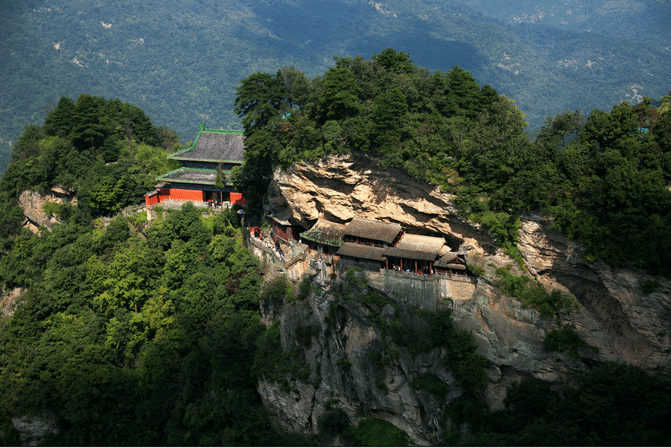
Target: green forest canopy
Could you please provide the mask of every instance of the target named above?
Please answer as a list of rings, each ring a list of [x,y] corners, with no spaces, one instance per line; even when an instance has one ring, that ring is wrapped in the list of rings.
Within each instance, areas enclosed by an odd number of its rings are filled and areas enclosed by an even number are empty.
[[[653,274],[671,275],[671,111],[669,107],[671,96],[664,97],[657,108],[649,98],[634,107],[625,102],[608,111],[594,110],[586,117],[579,112],[564,111],[548,118],[534,142],[525,134],[524,114],[510,100],[488,85],[479,86],[471,74],[457,66],[445,73],[417,67],[406,53],[387,49],[369,59],[334,57],[335,65],[320,76],[310,79],[293,67],[282,68],[274,74],[256,73],[241,81],[234,107],[243,122],[247,147],[243,169],[234,174],[238,184],[252,199],[264,196],[273,162],[286,166],[298,160],[315,160],[326,154],[365,152],[373,154],[382,166],[400,166],[416,177],[456,194],[462,213],[490,228],[502,246],[512,249],[517,236],[517,212],[542,211],[552,218],[557,228],[588,246],[585,256],[591,260],[595,254],[614,266],[627,265],[646,268]]]
[[[139,108],[84,95],[76,103],[64,98],[42,126],[27,126],[15,150],[12,164],[1,180],[0,241],[0,287],[25,287],[12,316],[0,315],[0,427],[5,444],[21,443],[11,417],[50,411],[56,416],[60,432],[42,442],[53,445],[314,445],[321,439],[286,433],[272,424],[269,412],[263,407],[255,385],[264,371],[281,372],[294,361],[280,351],[278,326],[267,329],[260,324],[259,300],[288,301],[291,287],[277,282],[261,291],[262,277],[257,260],[242,246],[238,213],[226,212],[205,221],[191,203],[148,226],[143,213],[113,220],[103,230],[100,218],[92,225],[91,217],[140,201],[143,190],[167,165],[166,153],[177,143],[169,131],[152,126]],[[511,386],[504,409],[490,414],[479,400],[457,400],[446,412],[453,420],[471,422],[471,438],[462,439],[459,430],[450,431],[440,443],[505,444],[669,444],[671,389],[668,379],[648,376],[635,367],[605,365],[559,390],[549,390],[546,383],[525,382]],[[303,130],[297,124],[324,121],[308,132],[317,143],[310,151],[299,147],[285,153],[283,163],[336,151],[352,151],[348,123],[365,122],[366,104],[361,104],[347,64],[373,66],[391,82],[379,99],[372,99],[380,126],[360,135],[382,162],[417,170],[397,151],[407,138],[404,123],[413,112],[405,93],[419,72],[406,55],[387,51],[371,61],[347,61],[331,81],[307,80],[291,69],[283,75],[256,75],[259,102],[238,102],[253,119],[245,122],[254,141],[248,162],[239,179],[254,165],[263,173],[267,166],[253,159],[264,150],[276,159],[275,145]],[[446,88],[464,88],[484,109],[474,110],[457,98],[431,100],[444,106],[431,118],[438,124],[456,116],[464,127],[462,152],[483,141],[472,125],[480,122],[496,138],[488,117],[504,109],[513,124],[521,125],[521,114],[505,99],[472,83],[467,72],[456,68],[448,74],[431,75]],[[621,104],[610,113],[594,112],[574,136],[577,114],[565,113],[550,120],[541,142],[548,151],[562,153],[589,144],[581,139],[598,115],[608,145],[620,140],[611,123],[620,123],[622,114],[637,122],[642,112],[649,113],[649,133],[636,133],[632,141],[658,145],[666,112],[646,106],[637,109]],[[38,235],[21,228],[22,214],[14,201],[23,188],[47,188],[58,183],[78,190],[78,205],[66,204],[56,211],[63,223]],[[335,409],[320,416],[320,438],[337,434],[356,444],[381,443],[393,432],[393,444],[408,443],[403,433],[368,418],[355,431],[343,411]],[[464,179],[456,187],[476,189],[478,178],[454,174],[471,160],[460,154],[436,179]],[[443,327],[453,325],[427,312],[429,336],[455,344]],[[444,394],[446,386],[428,375],[418,380],[429,393]],[[315,105],[314,89],[321,81],[326,85],[323,105]],[[399,124],[395,141],[380,135],[390,122]],[[466,330],[462,333],[461,344],[476,346]],[[341,82],[355,91],[340,94],[335,89]],[[269,137],[269,147],[262,148],[258,135]],[[435,172],[431,158],[426,159],[427,174]],[[472,206],[487,207],[493,202],[480,200]],[[268,367],[269,354],[279,363]],[[522,138],[530,152],[536,147]],[[604,145],[600,153],[616,151]]]
[[[523,108],[532,131],[539,128],[546,117],[566,108],[589,111],[596,107],[603,109],[639,94],[657,98],[666,92],[671,53],[662,48],[669,46],[668,20],[662,26],[650,27],[669,15],[654,2],[627,0],[616,5],[635,3],[635,10],[613,14],[612,1],[606,15],[592,11],[602,26],[582,26],[574,31],[547,26],[548,16],[541,22],[510,25],[473,10],[473,0],[468,5],[452,0],[398,0],[376,9],[377,4],[355,0],[278,0],[271,2],[243,0],[204,0],[195,2],[119,0],[92,4],[85,0],[54,0],[44,1],[0,1],[0,83],[0,141],[15,142],[27,124],[40,124],[63,96],[76,100],[82,93],[122,100],[140,106],[153,121],[175,130],[184,142],[190,139],[196,122],[207,121],[209,127],[239,129],[240,124],[232,110],[237,81],[259,71],[272,72],[278,67],[294,64],[311,77],[324,72],[333,62],[330,55],[369,55],[389,47],[408,52],[418,65],[446,71],[456,64],[472,73],[480,84],[491,84]],[[644,43],[658,29],[656,45]],[[510,2],[493,2],[512,10]],[[4,170],[0,154],[0,173]]]

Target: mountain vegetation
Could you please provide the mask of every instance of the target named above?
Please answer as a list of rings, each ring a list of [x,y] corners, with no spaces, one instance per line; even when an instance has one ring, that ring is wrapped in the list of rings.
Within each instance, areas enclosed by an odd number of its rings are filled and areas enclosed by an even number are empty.
[[[27,126],[14,148],[11,165],[0,180],[0,204],[9,210],[22,191],[33,188],[44,192],[54,185],[77,191],[78,207],[72,208],[66,203],[59,212],[60,216],[77,213],[78,222],[87,224],[94,216],[117,211],[126,206],[139,203],[146,192],[153,188],[156,176],[176,167],[174,161],[168,161],[165,157],[167,150],[179,149],[180,145],[174,131],[153,126],[142,110],[135,106],[116,100],[106,100],[88,95],[83,95],[75,102],[66,97],[61,98],[56,108],[46,119],[43,127],[32,125]],[[4,233],[17,235],[21,230],[14,221],[12,230]],[[13,216],[10,211],[3,216]]]
[[[516,257],[517,213],[541,211],[553,219],[557,229],[587,245],[586,257],[593,262],[597,256],[613,266],[629,265],[644,268],[654,274],[671,275],[671,148],[668,143],[671,136],[671,95],[664,97],[657,108],[648,97],[638,105],[619,104],[607,112],[596,109],[586,117],[578,111],[565,111],[548,118],[534,142],[528,137],[523,112],[509,99],[488,85],[480,86],[470,73],[457,66],[445,73],[415,66],[407,53],[387,49],[369,59],[335,57],[335,66],[311,80],[291,66],[272,74],[256,73],[243,80],[237,91],[235,111],[240,115],[246,134],[245,164],[234,176],[238,183],[258,203],[265,191],[273,162],[286,166],[299,160],[315,160],[327,154],[365,151],[378,158],[381,165],[401,167],[418,178],[457,195],[456,202],[463,214],[487,227],[510,254]]]
[[[11,315],[0,316],[0,426],[4,443],[15,445],[21,442],[11,417],[52,412],[61,431],[42,442],[49,445],[311,445],[337,435],[355,445],[407,444],[407,434],[376,418],[366,418],[355,427],[336,403],[317,421],[318,437],[287,433],[274,424],[256,389],[258,378],[285,369],[304,369],[290,354],[281,352],[278,327],[260,325],[259,301],[297,301],[283,279],[265,284],[258,262],[243,246],[239,215],[231,210],[206,219],[190,204],[148,223],[143,213],[105,221],[99,217],[141,202],[157,174],[173,168],[165,155],[181,146],[173,130],[155,127],[140,108],[118,101],[83,94],[76,101],[62,97],[41,126],[27,125],[15,146],[11,164],[0,180],[0,288],[22,290]],[[406,53],[386,49],[370,58],[336,58],[334,67],[312,79],[293,67],[249,76],[242,81],[234,107],[245,128],[248,147],[245,164],[235,178],[259,204],[272,162],[284,164],[352,151],[367,151],[386,166],[400,166],[414,175],[458,194],[458,204],[471,219],[482,221],[514,255],[515,211],[542,209],[552,216],[562,230],[589,243],[593,255],[614,263],[633,263],[668,276],[669,182],[670,97],[665,97],[657,108],[647,100],[636,106],[617,104],[611,112],[595,111],[587,117],[568,110],[548,120],[535,142],[528,140],[522,111],[490,86],[480,86],[470,73],[457,66],[445,73],[417,67]],[[477,346],[470,332],[455,328],[448,313],[419,313],[428,325],[427,343],[453,354],[443,360],[465,393],[439,419],[468,424],[470,432],[449,431],[442,444],[670,444],[671,382],[629,366],[603,365],[559,389],[528,381],[511,386],[503,410],[490,412],[479,399],[487,380],[483,370],[487,360],[475,353]],[[16,199],[24,189],[47,190],[57,185],[77,191],[77,202],[49,207],[62,223],[34,234],[22,227],[23,215]],[[417,376],[416,387],[439,397],[447,394],[446,385],[431,375]],[[417,344],[401,324],[387,329],[400,343]],[[624,259],[609,251],[611,238],[628,248]],[[303,297],[314,287],[307,281],[298,289]],[[312,328],[301,327],[303,339],[311,340]],[[517,288],[512,278],[506,287]]]
[[[42,126],[28,125],[15,147],[12,163],[1,179],[2,199],[0,253],[0,285],[2,292],[20,287],[23,292],[11,313],[0,318],[0,403],[4,443],[19,444],[19,435],[9,421],[12,416],[49,412],[55,415],[60,432],[42,442],[49,445],[168,445],[223,444],[248,445],[305,444],[299,435],[288,435],[274,427],[260,401],[252,371],[257,337],[265,331],[259,320],[258,298],[263,279],[256,259],[242,246],[239,215],[230,210],[206,221],[191,203],[148,226],[145,213],[112,219],[107,226],[99,216],[139,202],[158,174],[172,167],[165,154],[180,146],[173,132],[153,126],[141,109],[121,102],[84,95],[74,102],[65,96]],[[48,189],[56,185],[76,190],[78,203],[64,203],[51,210],[63,221],[50,232],[43,228],[37,235],[21,227],[23,216],[15,201],[23,188]]]
[[[4,88],[0,92],[0,153],[8,157],[8,142],[15,143],[26,124],[40,124],[64,95],[74,100],[84,93],[138,104],[152,120],[175,130],[183,143],[195,137],[197,121],[207,121],[209,127],[240,129],[240,122],[232,111],[238,81],[258,71],[273,72],[277,67],[294,65],[313,78],[334,64],[330,55],[367,56],[389,47],[411,54],[418,65],[445,72],[457,65],[472,73],[479,83],[493,85],[525,111],[531,134],[542,126],[545,117],[564,109],[579,110],[586,114],[595,108],[605,109],[628,98],[633,102],[645,96],[659,99],[665,92],[671,60],[667,2],[623,0],[617,2],[593,1],[587,6],[567,4],[574,14],[559,11],[559,3],[539,21],[517,22],[480,6],[485,2],[446,0],[338,1],[276,0],[264,2],[237,0],[170,2],[121,0],[93,5],[82,0],[12,1],[0,1],[0,79]],[[543,4],[523,2],[489,2],[531,16],[543,13]],[[584,26],[575,21],[586,15]],[[562,19],[576,26],[561,25]],[[0,155],[0,173],[5,169]]]

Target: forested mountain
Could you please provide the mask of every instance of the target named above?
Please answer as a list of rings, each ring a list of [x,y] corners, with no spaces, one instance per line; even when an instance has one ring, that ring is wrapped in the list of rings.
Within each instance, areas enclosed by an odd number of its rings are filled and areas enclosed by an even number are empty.
[[[385,166],[401,167],[418,178],[457,194],[455,201],[465,216],[490,228],[501,245],[514,254],[518,228],[517,213],[540,210],[553,218],[556,228],[588,245],[593,261],[597,255],[610,264],[644,267],[655,274],[671,276],[671,146],[671,95],[663,97],[658,108],[647,98],[636,106],[624,102],[608,112],[596,109],[586,116],[568,110],[549,118],[533,143],[525,131],[524,114],[507,98],[488,85],[480,86],[470,74],[458,66],[446,73],[429,71],[415,65],[408,55],[389,48],[371,58],[336,58],[336,65],[312,81],[296,70],[278,70],[276,74],[255,73],[241,82],[234,109],[241,116],[246,136],[245,164],[232,176],[253,201],[264,196],[273,161],[285,166],[300,160],[316,160],[329,153],[370,152]]]
[[[75,102],[63,97],[42,126],[27,126],[15,147],[12,163],[0,181],[0,288],[4,312],[0,320],[0,387],[2,443],[17,446],[21,441],[10,417],[47,411],[55,416],[60,433],[42,442],[48,445],[176,445],[215,444],[262,445],[303,443],[300,436],[288,436],[273,427],[257,396],[253,371],[256,337],[264,331],[259,322],[258,297],[262,280],[257,261],[240,243],[240,216],[230,211],[205,221],[191,204],[148,226],[146,212],[114,219],[106,227],[99,216],[142,201],[144,193],[154,185],[156,175],[174,167],[165,154],[180,147],[173,135],[152,125],[142,110],[127,103],[83,95]],[[56,184],[76,191],[77,201],[44,204],[62,222],[52,230],[34,234],[22,227],[23,215],[16,198],[24,188],[47,190]],[[5,302],[6,292],[16,288],[22,295],[14,305]]]
[[[195,135],[195,122],[206,121],[212,127],[237,128],[241,125],[232,111],[234,92],[239,80],[257,71],[271,72],[277,67],[294,65],[312,78],[333,64],[332,55],[368,57],[389,47],[411,54],[416,63],[432,70],[446,71],[457,65],[471,72],[479,83],[497,86],[498,91],[517,101],[532,131],[540,127],[545,117],[565,108],[589,113],[594,108],[607,109],[625,99],[636,102],[643,96],[659,99],[669,90],[665,83],[671,63],[671,52],[652,43],[650,35],[638,40],[640,26],[605,26],[615,20],[632,20],[625,6],[601,21],[602,26],[591,29],[548,26],[543,22],[506,23],[507,16],[490,17],[458,1],[398,0],[386,2],[367,2],[362,0],[253,2],[237,0],[186,2],[133,2],[126,0],[96,4],[79,0],[15,1],[0,2],[0,80],[4,86],[0,94],[0,142],[14,142],[26,124],[40,123],[63,95],[75,100],[82,93],[130,102],[143,108],[151,119],[177,131],[184,143]],[[664,4],[652,1],[636,3],[638,16],[650,15],[651,30],[666,39],[669,24],[663,21]]]
[[[50,416],[59,431],[41,441],[48,445],[329,445],[337,435],[346,444],[378,446],[408,444],[408,435],[384,421],[366,417],[355,427],[334,399],[318,418],[315,435],[290,434],[274,424],[257,391],[258,380],[281,381],[289,391],[308,375],[300,348],[312,345],[313,329],[308,325],[297,328],[296,349],[283,351],[279,327],[261,325],[260,306],[298,306],[312,313],[307,296],[322,293],[307,277],[294,289],[283,276],[265,284],[258,260],[243,246],[239,214],[228,211],[206,219],[190,204],[148,223],[144,213],[114,219],[105,226],[99,216],[139,202],[157,174],[171,168],[165,154],[180,147],[173,132],[154,125],[140,108],[120,101],[82,94],[76,101],[62,97],[40,125],[27,126],[15,146],[11,165],[0,180],[0,291],[14,290],[19,295],[0,317],[0,436],[5,444],[17,445],[21,438],[11,419],[27,415]],[[663,98],[660,106],[618,104],[608,112],[598,110],[585,117],[568,110],[549,119],[534,143],[528,139],[522,112],[491,86],[478,84],[470,73],[458,67],[444,73],[420,68],[404,53],[387,48],[370,59],[344,57],[314,80],[291,68],[244,77],[234,106],[246,131],[248,152],[236,179],[258,203],[272,162],[287,164],[332,153],[367,151],[385,166],[394,166],[455,193],[466,218],[482,221],[507,251],[515,257],[516,210],[542,209],[555,215],[560,229],[590,242],[595,254],[612,263],[631,263],[668,276],[670,149],[671,97]],[[671,386],[667,378],[648,375],[639,368],[605,363],[556,390],[532,379],[511,385],[503,409],[491,413],[482,402],[488,360],[479,354],[472,331],[455,328],[449,310],[421,313],[423,332],[418,336],[398,320],[388,328],[390,341],[403,341],[403,357],[436,350],[456,380],[450,387],[431,374],[416,375],[412,386],[434,400],[458,390],[461,395],[435,417],[449,428],[435,444],[670,444]],[[37,235],[22,227],[23,214],[16,200],[23,189],[47,190],[56,184],[76,190],[78,201],[48,208],[62,223]],[[502,272],[505,294],[527,294],[530,302],[557,298]],[[605,235],[627,248],[625,260],[610,252]],[[557,339],[547,350],[565,351],[581,341]],[[370,361],[382,369],[390,360],[381,356]],[[393,309],[387,302],[374,295],[368,299]],[[459,431],[465,421],[470,431]],[[348,369],[345,359],[336,365]]]
[[[527,23],[547,25],[567,30],[580,30],[614,37],[625,38],[634,42],[647,44],[668,51],[671,43],[671,30],[667,19],[671,14],[671,3],[667,0],[595,0],[588,2],[570,0],[562,2],[547,0],[512,0],[504,3],[493,0],[461,0],[460,2],[488,16],[495,17],[509,23]]]

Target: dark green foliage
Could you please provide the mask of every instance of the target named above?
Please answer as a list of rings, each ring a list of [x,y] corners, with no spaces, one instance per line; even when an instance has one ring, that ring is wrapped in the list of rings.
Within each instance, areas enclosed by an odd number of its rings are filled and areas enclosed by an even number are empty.
[[[21,444],[20,433],[11,423],[11,414],[4,409],[0,410],[0,429],[2,435],[0,439],[0,443],[5,446],[18,446]]]
[[[445,436],[453,438],[453,444],[460,445],[464,444],[463,438],[463,434],[459,433],[458,434],[452,433],[453,429],[458,428],[467,422],[473,432],[477,433],[481,431],[486,423],[489,412],[484,401],[477,396],[469,393],[458,398],[447,407],[445,412],[445,416],[450,417],[454,424]]]
[[[351,365],[350,361],[346,358],[339,358],[337,362],[339,366],[345,369],[347,369],[351,368]]]
[[[331,437],[336,436],[341,436],[349,432],[350,428],[350,421],[346,413],[340,409],[331,409],[318,417],[317,422],[318,430],[321,436]]]
[[[29,287],[13,317],[0,322],[0,407],[15,416],[50,410],[56,414],[60,431],[45,442],[54,445],[163,445],[232,444],[247,445],[306,444],[305,440],[294,438],[274,428],[256,393],[257,351],[263,353],[266,360],[282,352],[273,330],[266,331],[259,323],[258,300],[262,278],[255,258],[234,238],[223,235],[212,236],[188,207],[152,224],[146,241],[130,238],[129,219],[117,218],[101,233],[91,234],[91,229],[69,221],[40,236],[28,234],[14,236],[11,251],[0,260],[0,275],[5,286],[19,285]],[[297,378],[306,378],[307,373],[285,355],[289,369],[294,369]],[[16,434],[3,428],[4,442],[14,444]]]
[[[644,294],[648,294],[654,292],[659,286],[659,282],[650,280],[646,280],[641,283],[641,286]]]
[[[307,275],[301,282],[299,286],[300,293],[302,297],[307,297],[311,290],[312,283],[309,277]]]
[[[67,98],[62,98],[55,110],[47,116],[44,129],[34,125],[28,126],[15,146],[13,156],[13,162],[0,180],[0,190],[7,195],[0,198],[0,207],[11,213],[12,202],[25,190],[34,189],[45,191],[56,185],[74,189],[77,194],[78,205],[74,207],[64,203],[58,211],[59,219],[73,218],[82,225],[97,215],[118,211],[123,207],[140,203],[145,193],[153,187],[156,175],[175,167],[173,161],[167,163],[166,152],[161,148],[154,148],[161,143],[158,131],[139,108],[116,100],[106,100],[88,95],[81,95],[76,103]]]
[[[358,446],[409,446],[411,441],[407,433],[399,428],[388,422],[380,419],[372,418],[365,418],[354,428],[352,428],[352,434]]]
[[[544,340],[544,349],[548,351],[563,352],[568,350],[572,357],[575,358],[579,357],[578,349],[582,347],[591,349],[596,352],[596,349],[588,345],[575,331],[575,327],[569,326],[564,326],[561,330],[555,329],[549,331]]]
[[[549,319],[553,318],[558,328],[549,331],[544,341],[544,348],[549,351],[564,352],[569,350],[572,357],[579,357],[578,348],[584,347],[596,350],[581,339],[573,327],[564,325],[562,318],[577,308],[577,303],[574,297],[554,289],[549,295],[540,283],[525,276],[517,276],[510,273],[511,266],[495,270],[497,274],[501,276],[501,289],[506,293],[521,300],[524,305],[532,307],[540,312],[541,318]]]
[[[415,376],[412,383],[414,387],[416,387],[435,395],[441,398],[445,398],[449,393],[451,389],[448,385],[441,381],[438,377],[431,373],[422,373]]]
[[[305,325],[303,326],[298,326],[296,329],[296,339],[303,347],[308,348],[311,346],[313,338],[317,338],[319,334],[319,325]]]
[[[469,265],[468,268],[474,275],[479,276],[483,276],[485,273],[485,269],[482,267],[475,265]]]
[[[255,377],[259,379],[263,378],[269,381],[277,381],[284,378],[283,373],[290,373],[296,378],[302,381],[306,381],[309,375],[309,371],[305,365],[305,360],[301,357],[302,351],[295,350],[288,354],[283,351],[280,341],[279,326],[279,321],[275,321],[270,328],[259,336],[256,342],[256,351],[252,368]]]
[[[577,303],[574,297],[562,293],[558,290],[553,290],[549,295],[540,283],[525,276],[516,276],[510,272],[511,265],[504,268],[496,269],[496,273],[501,276],[501,289],[506,293],[521,300],[524,305],[532,307],[540,312],[541,317],[548,319],[554,317],[556,322],[560,328],[563,324],[561,318],[563,314],[569,314],[575,309],[577,309]]]
[[[426,311],[419,311],[418,313],[423,320],[429,325],[429,336],[434,347],[442,347],[448,345],[452,334],[453,334],[456,329],[451,317],[451,312],[448,308],[431,313]]]
[[[386,393],[388,392],[388,389],[383,379],[379,378],[376,378],[374,381],[376,388]]]
[[[381,353],[379,351],[373,350],[368,355],[369,360],[373,362],[376,369],[382,369],[384,366],[383,361],[383,357]]]
[[[260,200],[265,193],[271,174],[269,161],[273,159],[273,153],[277,153],[281,148],[277,136],[271,131],[277,129],[286,108],[285,101],[288,93],[282,82],[281,72],[275,76],[259,72],[253,74],[241,82],[241,86],[236,89],[237,94],[234,111],[241,119],[245,133],[245,164],[241,170],[237,170],[232,176],[235,183],[254,204],[260,205]]]
[[[191,242],[197,250],[204,251],[211,240],[211,234],[200,219],[200,213],[196,207],[190,202],[185,202],[180,213],[171,213],[165,222],[161,230],[160,240],[164,249],[168,247],[167,242],[171,242],[176,239],[186,242]]]
[[[470,395],[476,396],[483,391],[488,381],[485,370],[488,363],[487,359],[476,353],[477,345],[474,337],[470,331],[456,328],[452,322],[450,310],[440,310],[433,313],[419,310],[418,314],[429,324],[429,335],[434,347],[445,347],[447,352],[442,362],[444,366],[453,373],[459,385]]]
[[[446,356],[443,359],[443,363],[447,369],[452,371],[459,385],[469,394],[477,395],[483,391],[488,382],[487,376],[485,370],[488,364],[488,360],[484,357],[476,353],[477,345],[474,337],[471,332],[464,330],[456,330],[452,335],[448,343]]]
[[[602,364],[580,378],[572,385],[567,385],[553,390],[548,383],[535,380],[528,380],[513,384],[507,391],[504,410],[492,413],[481,427],[482,432],[466,441],[470,445],[490,445],[494,444],[517,445],[617,445],[628,446],[667,445],[671,439],[671,434],[667,423],[671,413],[669,402],[671,387],[668,379],[647,375],[637,367],[613,364]]]
[[[291,286],[286,276],[278,276],[266,285],[260,297],[261,300],[271,305],[277,309],[281,308],[285,299],[291,290]]]

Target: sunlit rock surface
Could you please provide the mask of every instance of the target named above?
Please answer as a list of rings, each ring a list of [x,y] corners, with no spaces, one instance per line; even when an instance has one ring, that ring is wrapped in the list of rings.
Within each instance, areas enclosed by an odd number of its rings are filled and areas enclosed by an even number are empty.
[[[578,358],[543,350],[543,341],[548,331],[556,327],[554,321],[542,319],[536,310],[523,306],[519,300],[505,295],[498,287],[495,269],[510,264],[517,275],[523,274],[512,259],[504,254],[487,231],[459,217],[449,195],[396,169],[383,169],[366,156],[328,156],[317,162],[295,164],[286,169],[276,168],[267,196],[267,211],[277,212],[291,207],[294,218],[308,227],[319,217],[345,223],[355,216],[400,223],[408,232],[444,236],[451,249],[465,255],[467,262],[484,268],[485,274],[468,287],[456,285],[449,287],[453,316],[458,327],[472,330],[479,347],[478,351],[490,361],[488,372],[490,383],[484,397],[492,409],[500,408],[507,388],[512,382],[531,377],[557,384],[562,383],[568,375],[587,371],[597,363],[612,361],[636,365],[650,372],[671,372],[671,281],[629,268],[612,268],[599,261],[591,264],[582,258],[582,245],[551,229],[551,222],[537,216],[522,216],[519,246],[528,274],[540,281],[549,292],[556,288],[575,297],[580,307],[565,319],[594,350],[580,348]],[[416,373],[432,372],[449,385],[454,379],[441,367],[439,350],[412,358],[407,351],[382,373],[388,392],[375,388],[373,364],[367,357],[370,350],[381,350],[383,342],[378,328],[366,317],[369,312],[365,303],[340,301],[338,325],[326,333],[328,308],[336,301],[335,284],[310,295],[311,313],[296,305],[286,306],[280,316],[284,349],[289,350],[293,342],[290,336],[297,326],[309,323],[320,326],[320,335],[305,352],[312,373],[307,385],[296,382],[296,390],[287,395],[275,384],[260,382],[259,389],[265,403],[278,414],[279,420],[289,429],[315,433],[317,417],[324,412],[328,400],[335,400],[354,422],[362,412],[387,420],[407,431],[417,444],[435,444],[441,435],[438,410],[460,394],[457,387],[444,401],[411,386]],[[644,295],[641,283],[647,280],[657,281],[659,285],[653,292]],[[342,358],[347,359],[351,367],[345,368],[337,361]]]

